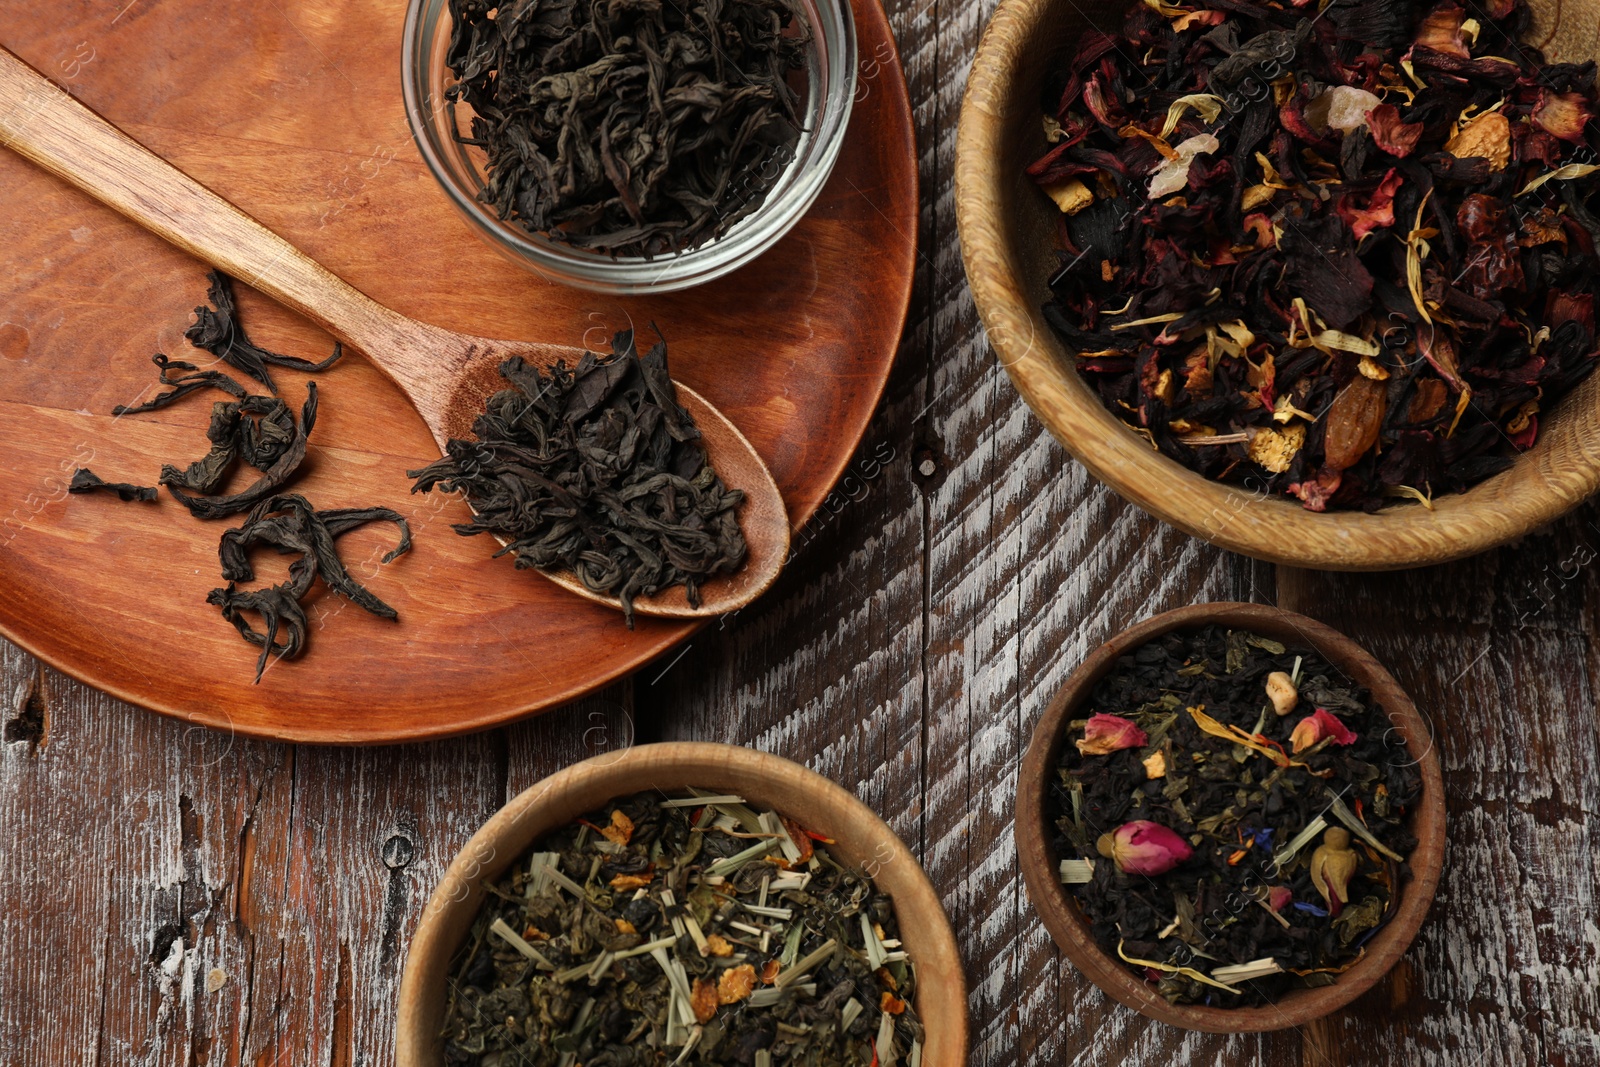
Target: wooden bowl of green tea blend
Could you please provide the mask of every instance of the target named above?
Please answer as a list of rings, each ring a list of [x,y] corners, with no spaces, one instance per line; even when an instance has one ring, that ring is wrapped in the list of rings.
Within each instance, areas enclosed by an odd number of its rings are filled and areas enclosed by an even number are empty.
[[[515,1065],[747,1064],[852,1067],[963,1064],[967,1045],[964,978],[952,931],[927,876],[889,827],[849,792],[797,764],[738,746],[674,742],[645,746],[583,761],[536,784],[495,815],[456,857],[436,890],[410,947],[402,983],[396,1054],[401,1067],[511,1067]]]
[[[1383,977],[1410,945],[1430,906],[1442,867],[1444,842],[1443,782],[1430,726],[1382,665],[1346,637],[1304,616],[1262,605],[1222,603],[1181,608],[1135,625],[1095,651],[1064,685],[1037,726],[1019,775],[1016,835],[1028,891],[1052,936],[1078,968],[1111,996],[1149,1017],[1190,1029],[1252,1033],[1298,1025],[1344,1006]]]

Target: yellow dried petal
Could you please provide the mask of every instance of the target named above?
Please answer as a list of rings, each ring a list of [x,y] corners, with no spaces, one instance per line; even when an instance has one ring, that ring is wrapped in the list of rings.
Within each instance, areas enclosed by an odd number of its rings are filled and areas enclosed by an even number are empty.
[[[1260,184],[1246,188],[1242,200],[1242,210],[1250,211],[1270,201],[1276,190],[1267,184]]]
[[[710,956],[721,957],[731,956],[734,947],[722,936],[715,934],[707,935],[705,953]]]

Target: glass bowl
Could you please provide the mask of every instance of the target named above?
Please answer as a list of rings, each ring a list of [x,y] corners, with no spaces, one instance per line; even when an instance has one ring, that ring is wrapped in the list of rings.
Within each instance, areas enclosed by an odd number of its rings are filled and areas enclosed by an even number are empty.
[[[616,257],[571,246],[501,220],[492,208],[477,199],[486,185],[482,154],[456,141],[456,123],[466,133],[472,112],[468,106],[448,107],[444,93],[456,80],[444,62],[452,28],[446,0],[410,0],[402,45],[403,91],[408,124],[425,163],[473,230],[515,263],[551,281],[605,293],[646,293],[679,290],[715,279],[754,259],[778,241],[809,209],[831,173],[842,143],[856,90],[857,42],[849,0],[789,0],[798,21],[811,31],[801,106],[804,126],[789,162],[781,169],[762,202],[721,235],[680,253],[652,257]]]

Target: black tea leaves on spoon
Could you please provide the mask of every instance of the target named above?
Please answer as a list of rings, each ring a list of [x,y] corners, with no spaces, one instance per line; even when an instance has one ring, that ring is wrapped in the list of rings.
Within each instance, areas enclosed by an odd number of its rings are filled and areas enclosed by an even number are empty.
[[[678,401],[667,367],[665,342],[659,342],[641,357],[636,353],[633,330],[616,333],[610,357],[586,352],[573,370],[560,361],[547,375],[515,356],[499,368],[511,388],[495,393],[472,427],[477,440],[449,440],[444,458],[410,475],[417,480],[413,491],[460,491],[477,514],[474,521],[453,527],[464,536],[487,532],[503,539],[518,566],[573,573],[593,592],[619,599],[631,628],[634,599],[683,585],[690,605],[699,606],[699,587],[706,579],[735,572],[747,561],[747,545],[736,514],[745,494],[726,488],[710,464],[698,429]]]

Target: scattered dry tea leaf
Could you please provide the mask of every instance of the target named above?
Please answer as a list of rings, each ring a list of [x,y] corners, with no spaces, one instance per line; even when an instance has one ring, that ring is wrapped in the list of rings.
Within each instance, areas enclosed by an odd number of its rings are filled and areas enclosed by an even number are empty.
[[[1248,451],[1250,459],[1272,473],[1282,473],[1288,469],[1294,457],[1303,446],[1305,438],[1305,425],[1296,423],[1281,430],[1270,428],[1259,429],[1250,440]]]
[[[693,986],[690,1004],[697,1023],[706,1024],[715,1014],[720,1001],[718,984],[706,979],[695,978]]]
[[[757,976],[754,967],[749,964],[742,964],[723,972],[718,980],[717,993],[720,1004],[725,1005],[737,1003],[749,997],[755,986]]]
[[[1381,382],[1358,375],[1337,394],[1328,412],[1324,440],[1324,461],[1327,468],[1340,471],[1352,466],[1376,444],[1387,402],[1387,387]]]
[[[1478,115],[1466,123],[1445,143],[1444,150],[1459,159],[1479,157],[1488,159],[1491,171],[1502,171],[1510,161],[1511,149],[1510,122],[1499,111],[1490,111]]]
[[[726,957],[731,955],[734,947],[724,938],[716,933],[706,936],[706,945],[705,954],[717,957]]]

